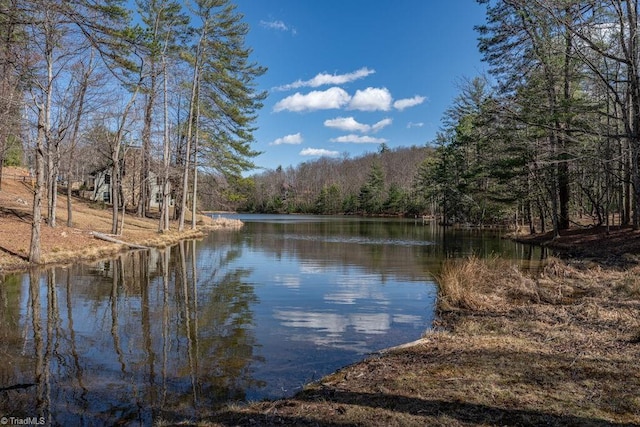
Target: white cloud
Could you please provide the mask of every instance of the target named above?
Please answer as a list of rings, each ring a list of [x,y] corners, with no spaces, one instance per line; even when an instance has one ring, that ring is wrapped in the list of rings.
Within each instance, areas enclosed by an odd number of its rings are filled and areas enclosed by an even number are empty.
[[[303,156],[310,156],[321,157],[319,156],[336,157],[340,155],[341,154],[337,151],[332,151],[324,149],[308,148],[302,150],[299,154]]]
[[[279,101],[274,107],[274,111],[278,112],[286,110],[295,112],[310,111],[326,109],[336,109],[341,108],[348,104],[351,99],[350,95],[344,90],[337,87],[333,87],[323,91],[313,91],[305,95],[298,93],[287,97]]]
[[[352,134],[350,135],[343,136],[329,140],[332,142],[347,143],[360,143],[364,144],[369,143],[374,143],[378,144],[387,142],[387,140],[383,138],[376,138],[369,136],[365,136],[355,135]]]
[[[284,136],[285,137],[278,138],[269,145],[275,145],[288,144],[295,145],[300,144],[304,141],[303,140],[301,132],[296,134],[292,134]]]
[[[386,118],[371,126],[371,131],[375,133],[379,131],[385,127],[391,125],[393,120],[390,118]]]
[[[424,125],[424,123],[422,122],[415,123],[413,122],[409,122],[407,125],[407,127],[408,129],[416,127],[423,127]]]
[[[389,111],[391,108],[392,97],[387,88],[375,88],[369,87],[363,90],[358,90],[351,100],[349,104],[350,109],[365,111],[376,111],[380,110],[385,111]]]
[[[392,119],[388,118],[382,120],[372,125],[360,123],[352,117],[340,117],[324,121],[324,126],[338,129],[349,132],[359,132],[364,133],[373,132],[377,132],[392,123]]]
[[[296,35],[298,30],[290,27],[282,21],[280,20],[271,21],[267,21],[261,20],[260,25],[265,28],[278,31],[287,32],[291,32],[291,34]]]
[[[265,28],[278,30],[281,31],[288,31],[289,29],[287,25],[282,21],[280,20],[272,21],[268,21],[260,20],[260,25]]]
[[[325,126],[351,132],[357,131],[362,132],[368,132],[371,126],[357,122],[353,117],[338,117],[338,118],[326,120],[324,123]]]
[[[287,90],[296,89],[302,87],[317,87],[325,85],[339,85],[347,83],[366,77],[371,74],[375,73],[375,70],[368,69],[366,66],[360,69],[350,73],[342,74],[337,74],[319,73],[314,78],[305,81],[299,80],[289,84],[281,86],[275,88],[275,90]]]
[[[415,106],[423,103],[426,99],[426,97],[416,95],[412,98],[401,99],[394,102],[393,107],[400,111],[401,111],[407,108]]]

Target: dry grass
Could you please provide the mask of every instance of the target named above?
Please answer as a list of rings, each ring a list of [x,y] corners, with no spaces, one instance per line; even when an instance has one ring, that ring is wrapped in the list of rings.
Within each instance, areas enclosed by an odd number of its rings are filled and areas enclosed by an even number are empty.
[[[495,308],[500,305],[505,303],[507,294],[515,298],[517,294],[521,299],[539,301],[539,297],[531,285],[531,280],[522,275],[517,267],[499,258],[494,258],[487,260],[483,260],[474,256],[464,260],[449,260],[445,262],[437,281],[439,285],[439,303],[443,309],[451,309],[484,310],[491,307]]]
[[[496,311],[507,310],[516,305],[545,303],[550,304],[560,304],[575,298],[575,293],[586,292],[602,270],[596,267],[585,272],[575,267],[571,267],[557,258],[548,259],[542,273],[535,277],[531,277],[507,260],[496,257],[489,259],[481,259],[474,256],[467,259],[455,260],[447,260],[444,264],[441,272],[437,279],[439,286],[439,300],[440,308],[445,310],[462,309],[480,311],[490,309]],[[628,292],[634,292],[639,289],[640,280],[627,273],[625,281]],[[609,277],[615,272],[609,271],[605,274]]]

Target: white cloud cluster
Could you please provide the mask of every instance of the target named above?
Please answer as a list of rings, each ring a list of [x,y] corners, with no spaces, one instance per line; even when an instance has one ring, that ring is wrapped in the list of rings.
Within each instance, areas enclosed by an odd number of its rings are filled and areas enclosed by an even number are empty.
[[[327,127],[334,128],[349,132],[356,132],[367,133],[371,132],[375,133],[387,126],[391,125],[393,119],[386,118],[372,125],[360,123],[352,117],[338,117],[338,118],[326,120],[323,124]]]
[[[307,148],[302,150],[301,150],[299,154],[303,156],[321,157],[322,156],[332,157],[336,157],[340,154],[338,151],[334,151],[323,149],[311,148]]]
[[[273,112],[309,112],[335,109],[353,111],[375,112],[380,111],[389,112],[393,110],[400,111],[422,104],[427,98],[419,95],[409,98],[394,100],[390,91],[385,87],[368,87],[356,90],[353,96],[340,86],[366,77],[376,72],[368,67],[363,67],[355,71],[343,74],[331,74],[323,72],[308,80],[298,80],[292,83],[273,88],[280,91],[303,88],[317,88],[323,86],[331,86],[322,90],[313,90],[307,93],[296,92],[279,100],[273,107]],[[393,119],[387,117],[372,124],[362,123],[352,116],[324,120],[324,126],[349,133],[328,140],[335,143],[380,144],[388,142],[385,138],[368,135],[379,132],[393,123]],[[339,152],[320,148],[305,148],[298,153],[302,156],[311,156],[318,157],[322,156],[335,157],[339,156]],[[270,145],[293,144],[301,144],[303,140],[301,133],[297,133],[278,138]],[[271,28],[287,31],[288,27],[281,20],[270,23],[263,23]],[[423,123],[411,123],[406,127],[420,127]]]
[[[310,87],[314,88],[326,85],[340,85],[348,83],[368,76],[376,71],[364,67],[351,73],[341,74],[318,73],[314,78],[304,81],[302,80],[298,80],[292,83],[277,87],[274,89],[277,90],[283,91],[305,87]]]
[[[294,112],[304,112],[331,109],[338,109],[345,108],[351,110],[368,111],[366,112],[379,111],[389,111],[393,108],[400,111],[423,103],[426,98],[421,96],[416,96],[412,98],[401,99],[394,102],[391,94],[387,88],[379,88],[369,87],[363,90],[357,90],[353,96],[349,95],[344,89],[336,86],[320,91],[314,91],[304,94],[299,92],[284,98],[275,104],[274,109],[275,112],[287,111]]]
[[[282,21],[280,20],[271,21],[267,21],[261,20],[260,25],[265,28],[278,31],[286,32],[290,32],[294,35],[296,35],[297,31],[293,28],[291,28]]]
[[[403,111],[404,109],[419,105],[423,103],[426,99],[425,97],[416,95],[412,98],[410,98],[398,100],[393,104],[394,108],[400,111]]]
[[[344,143],[369,144],[378,144],[385,143],[389,140],[382,138],[377,138],[369,136],[363,136],[351,134],[349,135],[341,136],[337,138],[333,138],[329,141],[333,142]]]
[[[385,88],[377,88],[369,87],[363,90],[357,90],[349,104],[349,109],[364,111],[389,111],[391,108],[392,97],[390,92]]]
[[[305,95],[298,93],[285,98],[278,102],[274,107],[274,112],[286,111],[299,112],[341,108],[348,104],[351,99],[350,95],[344,90],[338,87],[333,87],[323,91],[313,91]]]
[[[286,144],[297,145],[302,143],[303,142],[303,138],[301,133],[297,133],[295,134],[287,135],[283,137],[279,138],[278,138],[269,145],[279,145]]]

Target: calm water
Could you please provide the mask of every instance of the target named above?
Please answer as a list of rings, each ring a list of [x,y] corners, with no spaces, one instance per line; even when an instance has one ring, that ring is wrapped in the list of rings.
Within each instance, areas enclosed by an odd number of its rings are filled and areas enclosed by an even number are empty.
[[[202,241],[189,241],[165,250],[137,251],[98,263],[2,277],[0,288],[0,416],[29,417],[42,416],[53,425],[107,425],[119,420],[126,425],[150,425],[157,419],[180,419],[204,416],[223,402],[291,396],[306,383],[363,358],[371,352],[419,338],[433,321],[436,290],[433,278],[443,258],[501,253],[525,263],[541,259],[540,251],[493,236],[460,232],[446,232],[415,221],[295,216],[244,216],[239,216],[246,224],[240,231],[215,232]]]

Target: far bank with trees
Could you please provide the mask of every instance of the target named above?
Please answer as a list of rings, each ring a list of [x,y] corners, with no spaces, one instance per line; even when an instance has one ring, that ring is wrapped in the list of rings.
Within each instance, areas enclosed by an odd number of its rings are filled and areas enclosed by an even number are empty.
[[[435,139],[420,147],[389,149],[385,146],[361,158],[323,159],[288,168],[279,168],[230,183],[239,209],[260,212],[385,215],[438,215],[445,224],[520,223],[533,232],[553,231],[555,236],[576,224],[640,227],[640,59],[638,41],[638,2],[618,0],[598,1],[509,1],[479,0],[487,7],[486,23],[478,26],[479,48],[490,67],[490,75],[463,79],[459,86],[459,94],[443,117],[441,130]]]
[[[0,0],[0,159],[3,164],[23,164],[33,169],[35,182],[31,260],[39,262],[38,237],[41,224],[56,227],[55,207],[60,187],[64,187],[70,207],[73,184],[92,169],[111,168],[112,234],[120,234],[127,205],[137,216],[150,216],[151,180],[162,189],[157,230],[167,230],[170,200],[176,200],[173,214],[183,229],[187,210],[215,209],[287,213],[435,216],[444,224],[521,224],[533,232],[553,231],[555,236],[577,223],[640,228],[640,59],[638,41],[638,1],[478,0],[487,7],[486,22],[478,27],[479,47],[489,68],[489,75],[461,78],[458,95],[444,116],[438,136],[419,147],[375,147],[369,154],[356,158],[323,158],[288,167],[278,167],[250,176],[244,175],[252,169],[254,120],[266,94],[257,89],[256,81],[266,70],[250,60],[251,49],[243,43],[249,29],[229,0],[201,0],[184,5],[173,0],[138,0],[132,4],[119,0],[49,2],[42,0]],[[141,151],[141,167],[137,171],[123,170],[123,159],[130,146]],[[121,192],[124,174],[135,189]]]

